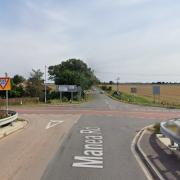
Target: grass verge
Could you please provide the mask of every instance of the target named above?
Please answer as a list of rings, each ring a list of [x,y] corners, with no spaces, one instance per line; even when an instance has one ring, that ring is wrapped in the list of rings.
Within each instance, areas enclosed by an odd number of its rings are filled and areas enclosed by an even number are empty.
[[[167,103],[167,104],[155,102],[151,99],[149,98],[136,95],[129,94],[122,92],[119,94],[116,93],[116,91],[109,91],[108,90],[107,95],[110,97],[116,100],[118,100],[125,103],[140,105],[144,106],[157,107],[173,109],[180,109],[180,105],[178,105]]]
[[[122,92],[119,94],[118,94],[114,91],[110,92],[108,92],[108,95],[113,98],[126,103],[141,105],[150,106],[156,106],[154,105],[158,106],[158,104],[154,104],[153,101],[147,98],[135,95],[133,95]]]

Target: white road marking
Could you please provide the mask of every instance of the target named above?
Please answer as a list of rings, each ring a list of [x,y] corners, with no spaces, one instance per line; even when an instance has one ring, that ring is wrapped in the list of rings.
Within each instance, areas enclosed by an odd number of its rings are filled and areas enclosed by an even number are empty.
[[[55,120],[50,120],[50,121],[47,125],[45,129],[48,129],[60,124],[64,122],[65,121]]]
[[[152,125],[148,125],[150,126],[147,126],[139,131],[134,138],[132,143],[131,146],[131,150],[134,156],[142,169],[146,176],[148,180],[153,180],[153,178],[151,174],[150,173],[150,172],[145,165],[143,160],[141,159],[139,155],[136,151],[135,149],[136,143],[139,150],[143,156],[143,157],[151,168],[152,168],[158,177],[158,179],[163,180],[164,180],[164,178],[152,163],[149,159],[145,153],[142,149],[140,145],[140,142],[142,138],[143,137],[145,132],[148,127],[152,127]]]
[[[103,167],[103,157],[96,157],[80,156],[76,156],[75,155],[74,160],[79,161],[75,163],[74,162],[72,166],[74,167],[81,168],[98,168],[102,169]]]
[[[141,159],[140,158],[138,154],[135,149],[136,143],[138,142],[136,142],[138,139],[140,135],[141,131],[139,131],[134,138],[131,144],[131,150],[135,158],[140,166],[142,170],[146,176],[148,180],[152,180],[152,177],[148,170]]]
[[[104,100],[107,105],[109,105],[108,99],[107,101],[106,99]]]
[[[107,104],[109,109],[112,109],[110,104],[108,100],[104,99],[106,100],[104,100],[106,104]]]
[[[84,137],[85,141],[84,147],[84,151],[82,156],[74,156],[74,161],[72,165],[73,167],[82,168],[103,168],[103,137],[101,131],[101,129],[97,127],[87,127],[80,130],[80,134],[85,134],[86,136]]]

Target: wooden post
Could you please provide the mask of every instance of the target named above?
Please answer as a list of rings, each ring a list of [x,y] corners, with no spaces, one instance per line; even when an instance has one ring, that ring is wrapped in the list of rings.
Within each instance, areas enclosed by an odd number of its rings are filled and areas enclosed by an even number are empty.
[[[71,100],[73,103],[73,92],[71,92]]]
[[[60,102],[62,102],[62,92],[60,90]]]

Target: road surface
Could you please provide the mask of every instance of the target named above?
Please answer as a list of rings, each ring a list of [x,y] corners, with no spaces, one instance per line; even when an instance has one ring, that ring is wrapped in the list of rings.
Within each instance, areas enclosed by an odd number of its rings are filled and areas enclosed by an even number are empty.
[[[95,180],[117,180],[124,179],[129,180],[133,179],[144,180],[146,177],[136,161],[130,149],[132,140],[138,130],[147,125],[163,120],[169,119],[180,115],[180,111],[176,110],[170,110],[158,108],[151,108],[125,104],[115,101],[108,97],[102,94],[96,93],[92,101],[81,105],[69,106],[57,106],[19,107],[13,108],[20,113],[20,116],[28,120],[29,124],[25,130],[14,134],[0,141],[0,179],[20,179],[34,180],[38,179],[47,180]]]

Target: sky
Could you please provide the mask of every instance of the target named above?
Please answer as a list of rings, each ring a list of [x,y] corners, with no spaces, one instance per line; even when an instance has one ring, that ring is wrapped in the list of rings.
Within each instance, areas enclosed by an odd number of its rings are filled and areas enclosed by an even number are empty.
[[[0,77],[6,72],[11,76],[19,73],[27,78],[32,69],[40,69],[44,72],[44,66],[56,65],[70,58],[76,58],[84,60],[95,72],[98,78],[102,81],[116,81],[118,76],[121,82],[155,82],[159,81],[172,82],[180,82],[180,0],[83,0],[0,0]]]

